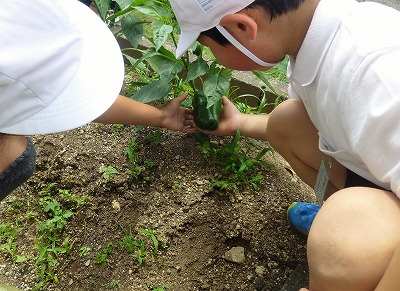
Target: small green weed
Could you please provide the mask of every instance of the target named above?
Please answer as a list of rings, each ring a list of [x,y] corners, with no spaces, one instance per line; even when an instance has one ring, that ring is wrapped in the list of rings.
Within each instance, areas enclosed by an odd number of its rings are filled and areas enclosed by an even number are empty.
[[[113,250],[113,246],[112,243],[110,243],[103,247],[102,253],[96,255],[94,262],[96,264],[98,264],[104,266],[107,264],[106,260],[110,254],[111,254]]]
[[[161,143],[161,129],[159,128],[158,127],[155,134],[150,134],[144,137],[145,142],[146,141],[150,141],[151,145],[155,147],[159,146]]]
[[[75,203],[77,208],[79,208],[85,205],[88,199],[88,197],[89,196],[85,195],[81,198],[78,198],[75,194],[71,194],[69,190],[65,189],[60,189],[59,191],[59,195],[65,200],[63,201]]]
[[[261,159],[267,152],[272,152],[272,148],[262,148],[258,153],[255,158],[249,156],[250,152],[255,148],[250,142],[245,150],[239,143],[241,137],[239,132],[237,132],[231,143],[226,146],[222,146],[214,144],[208,141],[204,142],[201,148],[203,155],[212,157],[212,162],[221,166],[223,173],[227,178],[227,180],[219,180],[211,182],[211,187],[219,187],[222,189],[229,187],[236,189],[241,185],[251,185],[255,190],[259,190],[259,184],[264,177],[261,175],[253,174],[259,166],[263,163]]]
[[[112,181],[112,176],[117,174],[119,173],[118,170],[111,166],[107,166],[109,167],[101,167],[99,171],[103,173],[103,178],[108,182]]]
[[[61,254],[69,253],[72,249],[74,242],[71,243],[69,237],[62,238],[62,233],[69,220],[73,215],[73,210],[85,205],[87,200],[87,196],[79,198],[68,190],[62,189],[54,189],[56,183],[52,183],[38,193],[42,196],[39,200],[39,205],[43,207],[43,211],[45,215],[44,220],[40,220],[38,215],[33,216],[38,224],[36,230],[39,237],[34,239],[35,247],[39,250],[39,254],[36,259],[35,265],[40,267],[38,275],[40,280],[34,289],[37,290],[44,290],[50,282],[57,282],[58,278],[54,271],[54,269],[59,262]],[[62,203],[67,204],[70,209],[64,210]]]
[[[182,183],[179,181],[174,180],[173,182],[172,189],[177,190],[177,189],[181,189],[182,187]]]
[[[84,257],[88,255],[90,253],[91,249],[90,247],[82,246],[80,249],[79,253],[80,257]]]
[[[145,236],[150,238],[153,244],[151,248],[146,246],[145,240],[136,236],[135,239],[131,233],[125,236],[122,240],[117,243],[117,247],[121,248],[125,248],[127,252],[133,255],[137,262],[137,266],[139,266],[145,262],[149,258],[153,258],[158,253],[159,249],[159,242],[156,236],[157,230],[139,228],[137,231],[139,235],[141,234]]]
[[[137,143],[133,140],[130,141],[129,141],[128,145],[125,149],[125,153],[126,153],[130,161],[131,165],[131,169],[127,170],[126,172],[136,179],[138,178],[144,167],[138,166],[139,159],[139,155],[138,151],[139,147]]]
[[[151,168],[155,167],[155,163],[153,161],[149,160],[145,160],[144,162],[145,166],[149,167],[147,168]]]
[[[111,289],[118,288],[119,286],[119,281],[115,279],[112,279],[110,283],[107,285],[107,289]]]
[[[53,270],[58,262],[59,255],[71,251],[73,244],[69,244],[69,238],[67,237],[61,242],[60,236],[68,220],[74,213],[70,210],[63,210],[60,203],[52,197],[46,196],[41,198],[39,204],[43,206],[44,210],[47,215],[48,219],[41,222],[38,220],[37,232],[39,235],[39,239],[35,239],[35,245],[39,252],[39,256],[37,257],[35,265],[40,266],[39,277],[41,280],[35,287],[36,290],[46,288],[47,284],[52,281],[58,282],[57,276]]]
[[[112,126],[114,130],[114,135],[116,136],[120,136],[121,134],[122,129],[124,128],[124,124],[113,124]]]
[[[8,223],[5,224],[0,224],[0,250],[5,250],[12,258],[15,262],[23,262],[29,259],[29,257],[20,255],[17,254],[15,241],[17,234],[23,230],[23,228],[18,227],[14,227]]]

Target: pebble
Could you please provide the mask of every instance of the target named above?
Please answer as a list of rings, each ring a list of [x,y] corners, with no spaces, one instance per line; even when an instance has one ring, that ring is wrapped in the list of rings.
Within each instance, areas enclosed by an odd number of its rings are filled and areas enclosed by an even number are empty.
[[[256,273],[259,277],[263,277],[266,270],[264,266],[256,266],[255,273],[256,271]]]
[[[245,258],[244,249],[243,247],[232,247],[231,249],[224,253],[224,259],[231,262],[238,263],[240,264],[245,262]]]
[[[120,203],[118,201],[114,200],[112,202],[112,208],[118,212],[120,211]]]

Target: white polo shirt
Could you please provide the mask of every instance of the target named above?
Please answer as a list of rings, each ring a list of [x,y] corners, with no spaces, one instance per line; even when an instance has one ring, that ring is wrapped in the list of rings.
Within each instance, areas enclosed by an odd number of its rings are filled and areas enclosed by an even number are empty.
[[[370,2],[359,3],[354,0],[320,0],[309,30],[296,59],[291,58],[288,68],[289,86],[289,97],[297,97],[301,98],[312,121],[319,132],[319,147],[321,151],[331,156],[350,170],[380,186],[391,190],[400,197],[400,12],[388,7]]]

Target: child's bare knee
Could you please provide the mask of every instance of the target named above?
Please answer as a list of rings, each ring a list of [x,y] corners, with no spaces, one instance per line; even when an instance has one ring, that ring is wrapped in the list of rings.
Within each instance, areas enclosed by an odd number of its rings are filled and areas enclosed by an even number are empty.
[[[344,289],[353,290],[372,290],[377,284],[385,271],[395,247],[400,241],[400,235],[397,230],[400,226],[400,201],[390,192],[370,188],[359,187],[355,188],[347,188],[337,192],[328,199],[314,220],[308,240],[308,257],[310,269],[310,277],[311,287],[314,283],[315,289],[332,290]]]

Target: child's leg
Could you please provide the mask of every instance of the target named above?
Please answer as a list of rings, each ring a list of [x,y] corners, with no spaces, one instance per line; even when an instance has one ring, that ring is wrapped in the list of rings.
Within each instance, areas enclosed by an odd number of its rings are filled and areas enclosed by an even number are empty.
[[[32,141],[24,136],[5,135],[1,134],[0,137],[0,201],[6,197],[10,193],[24,182],[32,175],[35,168],[36,153]]]
[[[267,135],[268,141],[275,150],[288,162],[299,177],[309,186],[314,187],[319,167],[323,156],[318,147],[318,134],[316,129],[309,117],[301,99],[289,99],[278,106],[270,115],[267,128]],[[332,167],[330,182],[328,186],[328,193],[331,194],[344,187],[346,176],[346,169],[333,159],[331,159]]]
[[[310,272],[310,290],[315,291],[322,290],[326,291],[333,290],[374,290],[385,273],[391,260],[400,243],[400,200],[392,192],[364,187],[351,187],[337,192],[327,200],[315,218],[308,237],[307,253]]]
[[[27,139],[25,136],[13,135],[4,134],[0,134],[0,173],[2,172],[24,152],[27,146]]]

